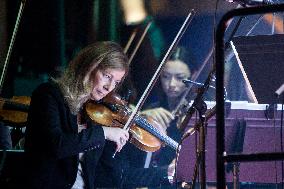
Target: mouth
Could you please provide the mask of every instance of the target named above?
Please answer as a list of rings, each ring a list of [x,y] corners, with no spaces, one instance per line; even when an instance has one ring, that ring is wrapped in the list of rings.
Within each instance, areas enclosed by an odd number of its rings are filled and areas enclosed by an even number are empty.
[[[96,90],[94,94],[93,92],[91,95],[91,99],[96,100],[103,99],[101,98],[105,97],[105,94],[98,90]]]
[[[168,93],[168,96],[177,96],[179,93],[176,91],[168,91],[167,95]]]
[[[177,91],[169,90],[168,93],[173,94],[177,94],[178,92]]]
[[[107,95],[102,92],[98,90],[97,93],[98,95],[102,97],[106,96]]]

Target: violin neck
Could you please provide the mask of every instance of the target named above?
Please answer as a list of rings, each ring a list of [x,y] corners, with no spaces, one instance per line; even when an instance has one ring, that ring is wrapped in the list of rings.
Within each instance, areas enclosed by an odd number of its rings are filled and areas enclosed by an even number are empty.
[[[140,116],[136,116],[134,120],[136,121],[134,122],[139,125],[139,126],[153,135],[163,142],[175,150],[179,149],[178,148],[178,143],[171,138],[166,135],[162,134],[159,130],[151,125],[147,120]]]

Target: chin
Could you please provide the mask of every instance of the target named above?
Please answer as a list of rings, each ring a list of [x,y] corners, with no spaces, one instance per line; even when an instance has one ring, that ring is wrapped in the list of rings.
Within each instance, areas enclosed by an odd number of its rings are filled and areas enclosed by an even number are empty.
[[[104,97],[99,97],[95,99],[97,100],[96,101],[102,100]]]
[[[171,98],[177,98],[179,95],[175,93],[176,94],[168,93],[167,96]]]
[[[98,95],[92,95],[91,99],[97,101],[102,100],[100,99],[104,98]]]

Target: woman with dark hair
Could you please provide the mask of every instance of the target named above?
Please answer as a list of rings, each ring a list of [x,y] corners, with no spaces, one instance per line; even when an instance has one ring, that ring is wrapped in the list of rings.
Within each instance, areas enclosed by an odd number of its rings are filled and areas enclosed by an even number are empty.
[[[195,62],[193,58],[189,52],[183,47],[178,47],[174,52],[170,58],[165,64],[160,76],[160,84],[163,90],[161,92],[158,97],[159,98],[157,102],[152,104],[148,110],[144,110],[142,113],[154,118],[166,128],[170,126],[169,124],[174,118],[171,112],[176,109],[188,88],[186,86],[183,81],[185,79],[190,79],[195,71]]]
[[[178,47],[170,58],[166,63],[161,73],[160,78],[160,82],[162,89],[161,93],[157,102],[152,104],[149,108],[140,113],[150,116],[162,124],[167,133],[167,135],[176,141],[180,141],[182,134],[178,128],[179,124],[176,120],[172,112],[176,109],[188,88],[186,86],[183,82],[183,79],[191,79],[192,75],[195,70],[195,62],[186,49],[182,47]],[[169,165],[174,165],[173,162],[176,156],[176,151],[172,149],[168,146],[166,146],[157,151],[152,154],[150,153],[146,156],[145,161],[144,167],[166,167]],[[176,186],[170,186],[174,188]],[[166,186],[162,188],[167,188]]]

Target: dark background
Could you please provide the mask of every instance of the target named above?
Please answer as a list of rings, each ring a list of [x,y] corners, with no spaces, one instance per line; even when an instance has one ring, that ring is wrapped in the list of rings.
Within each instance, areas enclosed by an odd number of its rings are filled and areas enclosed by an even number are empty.
[[[70,0],[43,0],[39,1],[33,0],[27,0],[23,12],[11,58],[9,62],[9,68],[5,80],[5,85],[2,91],[2,96],[25,95],[29,96],[34,88],[39,83],[46,80],[51,75],[55,75],[64,68],[75,53],[83,47],[90,43],[101,40],[111,40],[125,45],[125,39],[129,37],[125,35],[123,28],[125,27],[122,17],[122,13],[119,5],[119,1],[111,0],[104,1],[100,0],[86,0],[82,1]],[[208,54],[208,50],[212,48],[212,41],[214,21],[215,7],[215,1],[171,1],[167,0],[161,1],[154,0],[145,2],[149,14],[153,16],[156,24],[160,29],[165,42],[161,49],[162,55],[168,47],[185,18],[191,8],[196,9],[196,14],[193,20],[180,43],[188,47],[193,53],[196,58],[197,63],[201,63]],[[1,63],[4,61],[20,5],[20,1],[0,0],[1,4],[0,8],[2,29],[0,34],[2,43],[0,47]],[[217,11],[218,17],[228,10],[236,6],[235,4],[230,4],[224,1],[220,1]],[[136,59],[139,59],[139,52]]]
[[[6,75],[4,79],[5,82],[1,92],[3,97],[20,96],[30,96],[33,89],[40,83],[47,80],[51,76],[57,76],[66,66],[75,53],[85,46],[96,41],[107,40],[115,41],[124,46],[131,33],[131,26],[127,26],[123,20],[123,14],[118,0],[86,0],[82,1],[70,0],[27,0],[24,8],[22,17]],[[206,65],[196,80],[203,83],[212,67],[213,57],[210,53],[213,47],[214,31],[222,15],[238,5],[222,1],[202,0],[204,1],[188,0],[171,1],[167,0],[150,0],[145,2],[146,9],[155,22],[155,26],[160,32],[163,43],[153,42],[149,33],[131,64],[132,71],[130,80],[137,89],[137,96],[141,95],[173,39],[188,13],[192,8],[196,12],[191,23],[178,44],[186,47],[194,59],[197,68]],[[2,69],[21,1],[0,0],[0,42],[0,60]],[[241,73],[233,57],[226,67],[226,83],[230,100],[248,100],[243,90],[244,86]],[[259,16],[244,18],[235,36],[244,36],[252,29],[251,35],[271,35],[272,24],[262,19],[258,20]],[[226,40],[236,25],[237,19],[234,19],[227,32]],[[153,54],[155,50],[161,52],[158,57]],[[210,57],[208,62],[204,62],[208,56]],[[283,20],[283,14],[278,17]]]

